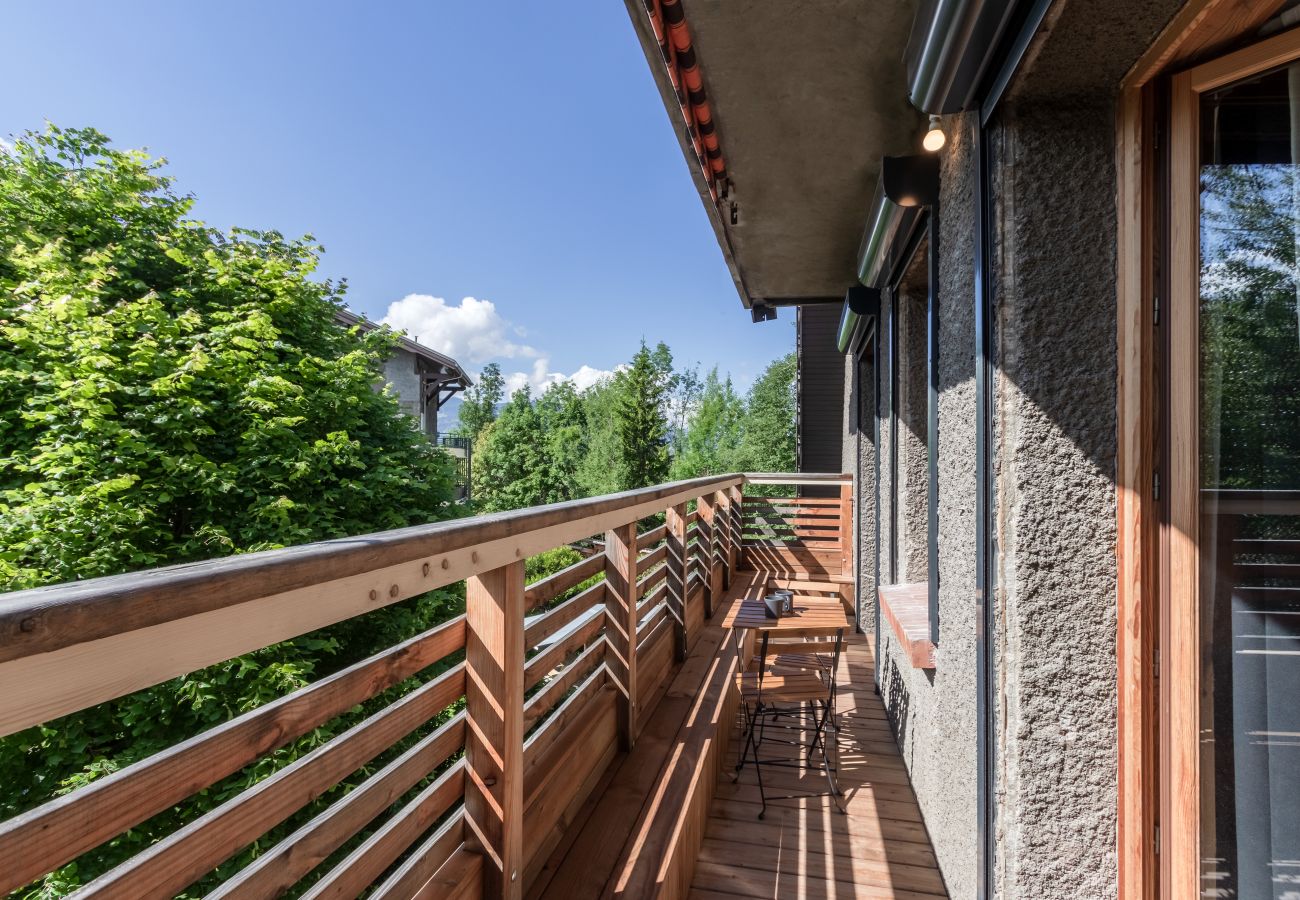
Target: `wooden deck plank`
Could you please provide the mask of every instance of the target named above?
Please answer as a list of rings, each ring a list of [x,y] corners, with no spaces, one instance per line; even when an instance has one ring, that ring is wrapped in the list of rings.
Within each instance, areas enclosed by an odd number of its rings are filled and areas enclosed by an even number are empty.
[[[881,854],[875,857],[816,853],[801,847],[770,847],[764,852],[755,852],[754,845],[705,837],[698,859],[730,866],[796,876],[807,880],[848,881],[852,883],[916,891],[924,893],[942,894],[945,889],[937,868],[905,864]]]
[[[873,690],[871,648],[863,636],[849,636],[837,675],[839,690],[838,778],[846,812],[840,813],[828,793],[821,771],[772,766],[763,769],[770,800],[765,818],[759,821],[760,800],[752,766],[744,769],[738,782],[732,780],[739,743],[733,728],[729,749],[715,778],[712,798],[701,828],[691,829],[699,851],[688,890],[685,883],[660,882],[646,896],[731,900],[738,898],[893,898],[930,900],[947,894],[907,773],[880,700]],[[531,892],[562,900],[604,893],[623,896],[613,885],[610,868],[629,846],[641,856],[658,853],[657,836],[629,842],[627,829],[650,800],[644,793],[659,781],[664,751],[677,745],[684,712],[696,709],[713,660],[732,640],[712,624],[668,688],[633,752],[622,759],[603,795],[591,805],[581,832]],[[768,744],[763,746],[763,759],[797,760],[801,751],[796,745]],[[792,720],[786,735],[796,741],[806,736],[804,728]],[[714,622],[720,623],[736,612],[723,603]],[[665,795],[659,802],[672,805],[682,798]]]
[[[880,700],[873,690],[871,648],[863,636],[849,637],[837,676],[840,731],[838,738],[838,780],[846,813],[840,813],[827,793],[825,778],[821,771],[769,766],[762,771],[769,798],[766,816],[759,821],[760,799],[752,765],[745,767],[738,783],[732,783],[734,761],[720,775],[690,895],[698,900],[734,900],[738,897],[771,898],[931,898],[947,895],[909,779]],[[801,752],[797,746],[764,743],[762,759],[798,760]],[[807,731],[792,727],[785,736],[800,740]],[[774,794],[800,795],[792,798],[773,798]]]

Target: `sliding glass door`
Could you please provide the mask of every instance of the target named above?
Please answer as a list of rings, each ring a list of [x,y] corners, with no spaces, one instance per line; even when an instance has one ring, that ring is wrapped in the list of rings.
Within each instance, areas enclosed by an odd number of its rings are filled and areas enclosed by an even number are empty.
[[[1169,670],[1162,682],[1162,729],[1167,764],[1163,819],[1170,823],[1168,886],[1193,884],[1199,896],[1254,900],[1300,896],[1300,268],[1300,61],[1300,42],[1288,35],[1192,70],[1173,79],[1171,162],[1171,292],[1168,395],[1170,476],[1169,583],[1164,621]]]

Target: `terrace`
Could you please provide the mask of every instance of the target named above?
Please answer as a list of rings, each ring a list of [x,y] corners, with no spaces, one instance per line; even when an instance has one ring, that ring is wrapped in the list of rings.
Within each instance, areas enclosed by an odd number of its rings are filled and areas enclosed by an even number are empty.
[[[732,640],[738,604],[778,587],[840,602],[846,632],[853,632],[853,485],[850,476],[732,474],[675,483],[626,493],[11,594],[0,603],[0,724],[7,735],[254,650],[456,582],[466,581],[467,612],[401,644],[0,824],[0,888],[11,893],[236,773],[254,771],[267,755],[386,690],[406,686],[398,699],[92,881],[85,896],[145,898],[183,894],[252,844],[262,850],[252,863],[225,876],[209,897],[531,897],[929,896],[945,894],[915,798],[873,683],[871,643],[850,633],[836,672],[838,727],[828,738],[842,796],[834,797],[817,769],[765,769],[769,807],[764,817],[751,765],[732,780],[740,733],[736,674],[752,664],[753,640]],[[604,549],[549,577],[525,585],[525,559],[594,536]],[[365,778],[277,841],[264,838],[343,781]],[[764,754],[796,759],[801,749],[765,746]],[[781,484],[783,497],[758,496]]]

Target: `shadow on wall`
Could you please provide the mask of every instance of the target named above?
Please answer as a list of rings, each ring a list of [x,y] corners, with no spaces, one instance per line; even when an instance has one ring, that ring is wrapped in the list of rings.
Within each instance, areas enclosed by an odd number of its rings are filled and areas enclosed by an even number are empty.
[[[906,746],[906,740],[911,699],[906,683],[895,661],[895,654],[885,656],[881,680],[881,698],[899,747]]]

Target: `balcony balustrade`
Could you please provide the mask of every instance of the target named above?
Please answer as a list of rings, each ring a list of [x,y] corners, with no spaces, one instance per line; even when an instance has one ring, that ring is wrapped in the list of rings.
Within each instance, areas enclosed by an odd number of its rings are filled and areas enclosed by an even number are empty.
[[[0,824],[0,890],[14,892],[231,776],[391,688],[408,688],[396,700],[94,879],[80,893],[98,897],[174,897],[201,883],[210,897],[517,897],[562,892],[575,866],[598,893],[629,896],[685,894],[697,865],[712,866],[703,833],[738,706],[730,680],[742,664],[721,636],[721,609],[741,591],[796,581],[845,600],[852,594],[851,487],[846,478],[729,474],[584,500],[14,593],[0,599],[0,733],[12,734],[204,667],[463,580],[467,611],[393,647]],[[591,539],[604,549],[548,577],[525,585],[525,561],[540,552]],[[775,482],[829,485],[838,497],[747,497],[745,487]],[[263,845],[253,861],[213,886],[212,872],[256,843]],[[605,814],[620,820],[591,855],[586,825]],[[308,819],[303,811],[344,780],[355,785]],[[679,783],[684,759],[696,770],[670,802],[664,790]],[[641,785],[611,809],[629,776]],[[640,771],[618,774],[643,756]]]

